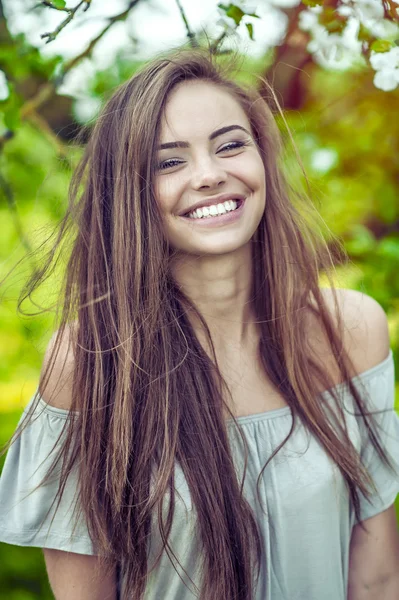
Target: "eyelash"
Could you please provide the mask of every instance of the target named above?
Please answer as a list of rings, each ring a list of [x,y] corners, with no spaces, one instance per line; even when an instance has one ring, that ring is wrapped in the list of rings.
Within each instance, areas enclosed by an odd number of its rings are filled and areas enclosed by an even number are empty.
[[[218,152],[233,150],[243,147],[248,145],[248,142],[240,141],[230,142],[225,144]],[[172,167],[179,165],[177,164],[182,164],[183,161],[179,161],[178,159],[169,159],[159,164],[159,170],[165,170],[169,168],[174,168]]]

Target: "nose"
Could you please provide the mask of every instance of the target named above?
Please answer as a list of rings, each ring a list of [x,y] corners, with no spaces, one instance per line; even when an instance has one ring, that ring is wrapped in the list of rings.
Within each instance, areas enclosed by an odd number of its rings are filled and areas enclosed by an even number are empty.
[[[192,187],[197,190],[212,188],[215,188],[221,185],[226,181],[227,177],[225,170],[223,169],[218,160],[212,159],[210,156],[202,159],[196,165],[192,167]]]

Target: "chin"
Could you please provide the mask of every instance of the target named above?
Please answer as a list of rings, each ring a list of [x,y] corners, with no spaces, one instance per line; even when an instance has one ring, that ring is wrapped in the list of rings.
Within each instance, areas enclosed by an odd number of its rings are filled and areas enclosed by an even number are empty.
[[[199,244],[192,244],[179,248],[179,251],[186,254],[200,256],[218,256],[230,254],[238,252],[248,246],[252,236],[247,239],[240,241],[236,239],[219,243]]]

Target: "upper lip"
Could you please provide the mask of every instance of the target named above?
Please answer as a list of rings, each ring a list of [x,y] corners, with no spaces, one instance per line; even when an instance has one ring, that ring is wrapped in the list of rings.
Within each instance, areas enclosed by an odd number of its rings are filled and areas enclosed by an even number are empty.
[[[233,193],[227,193],[211,197],[211,198],[199,200],[191,205],[190,207],[179,213],[179,216],[183,216],[188,214],[192,212],[198,208],[212,205],[225,202],[231,199],[245,201],[245,196],[241,194]]]

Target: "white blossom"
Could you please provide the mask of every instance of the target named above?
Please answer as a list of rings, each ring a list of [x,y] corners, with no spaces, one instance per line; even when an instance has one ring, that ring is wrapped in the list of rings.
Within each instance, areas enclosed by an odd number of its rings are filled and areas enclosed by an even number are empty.
[[[390,91],[395,90],[399,83],[399,69],[384,69],[386,70],[377,71],[374,78],[374,86],[384,91]]]
[[[384,19],[374,26],[374,30],[376,37],[387,38],[395,38],[399,33],[399,28],[398,24],[391,21],[387,19]],[[399,17],[399,11],[398,15]]]
[[[269,4],[273,5],[279,8],[289,8],[297,6],[300,4],[301,0],[269,0]]]
[[[395,47],[386,52],[371,52],[370,61],[372,67],[376,70],[395,68],[399,65],[399,47]]]
[[[318,19],[317,14],[309,10],[305,10],[300,13],[298,23],[299,28],[303,31],[311,31],[318,23]]]
[[[231,33],[235,31],[237,28],[236,24],[233,18],[227,16],[225,12],[223,11],[219,18],[216,22],[216,26],[217,25],[224,28],[225,29],[227,33]]]
[[[307,48],[317,62],[323,67],[344,70],[359,62],[364,62],[362,51],[362,42],[358,40],[359,29],[361,24],[376,37],[382,39],[389,39],[399,35],[399,29],[398,25],[384,18],[384,12],[382,0],[344,0],[337,10],[338,14],[346,19],[346,25],[341,33],[330,33],[319,21],[318,16],[323,10],[321,6],[306,9],[299,14],[299,28],[309,33],[311,39]],[[395,47],[388,52],[382,53],[372,52],[370,61],[373,68],[376,72],[374,79],[374,85],[380,89],[387,91],[395,89],[399,82],[399,47]],[[398,5],[399,0],[395,0]]]
[[[75,98],[75,101],[73,105],[73,109],[74,115],[78,122],[84,124],[89,122],[95,119],[98,115],[99,110],[101,106],[101,101],[99,98],[92,96],[80,96]]]
[[[358,64],[366,64],[363,52],[365,43],[358,39],[359,31],[362,26],[369,31],[372,36],[378,39],[393,40],[399,38],[399,27],[397,23],[385,18],[383,0],[342,0],[335,14],[344,21],[342,31],[330,33],[328,27],[319,22],[319,17],[325,12],[325,7],[318,5],[314,7],[307,7],[299,12],[298,21],[299,29],[309,34],[310,40],[307,47],[308,52],[312,54],[315,61],[323,67],[339,70],[345,70]],[[399,47],[384,53],[371,53],[371,66],[375,70],[374,85],[380,89],[387,91],[395,89],[399,84]],[[300,5],[301,0],[267,0],[267,4],[275,10],[272,11],[285,17],[281,9],[293,8]],[[216,23],[222,26],[229,34],[237,31],[237,26],[233,18],[228,17],[223,9],[219,9],[220,20]],[[234,4],[246,13],[256,12],[256,6],[250,4],[250,0],[235,0]],[[399,0],[394,0],[395,4],[399,5]],[[282,44],[282,39],[275,41]],[[399,6],[397,10],[399,16]]]
[[[370,62],[371,66],[376,72],[374,79],[374,85],[378,88],[384,91],[392,91],[399,85],[399,47],[394,47],[387,52],[379,53],[371,51]]]
[[[216,22],[216,25],[220,26],[225,30],[227,34],[231,34],[237,31],[237,25],[235,20],[227,15],[225,10],[219,7],[218,8],[219,18]],[[248,16],[243,17],[243,22],[247,22],[248,17],[251,21],[250,13],[256,14],[256,5],[250,3],[246,0],[235,0],[234,5],[241,9]]]
[[[353,9],[354,14],[367,26],[367,24],[372,24],[372,22],[380,20],[384,17],[384,10],[383,5],[381,0],[358,0],[350,2]]]
[[[311,156],[311,167],[316,171],[323,174],[327,173],[332,168],[336,166],[338,162],[338,155],[335,149],[328,148],[319,148],[314,151]]]
[[[346,17],[352,16],[353,15],[353,11],[351,7],[350,6],[340,5],[336,10],[339,15]]]
[[[235,0],[234,4],[243,10],[243,12],[248,13],[256,13],[256,4],[248,2],[247,0]]]
[[[342,0],[345,4],[338,7],[337,12],[344,17],[354,17],[377,38],[381,38],[393,36],[399,32],[398,26],[390,20],[384,18],[384,10],[382,0]]]
[[[0,101],[6,100],[8,98],[9,94],[9,89],[6,76],[4,72],[0,69]]]
[[[325,27],[318,23],[312,28],[311,33],[312,38],[308,45],[308,51],[314,55],[315,61],[327,68],[331,68],[343,70],[348,68],[358,61],[361,54],[361,42],[357,39],[358,25],[355,20],[349,20],[342,34],[334,33],[330,34]]]

